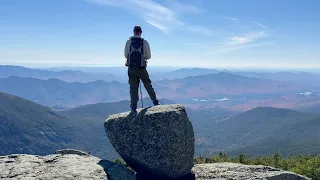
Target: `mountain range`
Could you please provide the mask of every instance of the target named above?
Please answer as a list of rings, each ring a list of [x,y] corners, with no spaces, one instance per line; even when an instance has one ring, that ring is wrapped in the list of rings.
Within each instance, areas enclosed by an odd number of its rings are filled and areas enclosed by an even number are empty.
[[[108,82],[119,80],[124,81],[119,78],[119,77],[109,73],[107,71],[103,73],[94,73],[84,72],[77,70],[52,71],[40,69],[34,69],[18,66],[1,66],[0,64],[0,78],[6,78],[14,76],[21,77],[28,77],[40,79],[44,80],[53,79],[58,79],[67,82],[83,82],[83,83],[101,80]]]
[[[83,83],[100,80],[107,81],[105,82],[117,81],[125,83],[127,79],[126,67],[60,67],[41,69],[28,68],[20,66],[8,66],[0,65],[0,78],[5,78],[13,76],[38,78],[44,80],[52,78],[68,82],[83,82]],[[271,72],[265,71],[260,71],[256,72],[250,71],[233,71],[204,68],[183,68],[161,67],[152,67],[152,66],[147,68],[151,76],[153,81],[164,80],[181,79],[192,76],[198,76],[218,73],[220,72],[231,73],[247,77],[262,79],[267,79],[275,81],[300,84],[305,85],[312,85],[318,87],[320,86],[319,82],[320,74],[306,72],[292,71],[294,72],[286,71]]]
[[[315,86],[316,87],[320,87],[320,83],[319,78],[320,80],[320,74],[316,74],[305,72],[233,72],[236,74],[248,77],[261,78],[269,79],[274,81],[278,81],[295,83],[299,84]]]
[[[42,155],[52,153],[53,150],[64,148],[76,148],[89,152],[100,157],[111,159],[117,157],[117,155],[105,136],[103,127],[103,123],[108,115],[129,110],[129,101],[123,101],[111,103],[102,103],[87,105],[73,109],[59,112],[24,99],[3,93],[0,93],[0,155],[16,153],[38,154]],[[320,137],[320,115],[306,113],[284,109],[265,107],[260,107],[240,114],[219,109],[201,110],[194,110],[187,107],[187,112],[193,124],[196,138],[196,155],[210,155],[222,151],[232,154],[237,154],[241,152],[251,155],[258,155],[278,152],[284,155],[297,154],[301,153],[310,154],[319,153],[320,145],[318,140]],[[169,100],[161,100],[161,104],[171,104],[175,102]],[[151,105],[151,101],[145,99],[145,106]]]
[[[276,97],[308,91],[316,90],[317,88],[312,89],[308,86],[280,82],[264,79],[251,78],[225,72],[188,77],[181,79],[165,80],[155,81],[153,84],[157,93],[160,98],[165,98],[186,104],[190,104],[194,103],[191,99],[221,99],[225,98],[233,100],[229,102],[212,102],[207,106],[209,107],[218,105],[222,107],[226,107],[239,106],[244,103],[248,105],[248,101],[260,100],[272,97]],[[104,102],[113,102],[128,99],[129,94],[128,91],[129,87],[128,83],[97,81],[85,83],[76,82],[70,83],[56,79],[41,80],[36,78],[18,77],[11,77],[7,78],[0,78],[0,91],[22,97],[40,104],[58,109],[62,109],[71,108],[83,105]],[[143,94],[147,97],[147,92],[143,89]],[[254,103],[254,108],[259,103]],[[247,109],[245,108],[239,107],[239,109]]]
[[[152,73],[152,77],[156,80],[163,80],[168,79],[166,80],[175,79],[180,79],[192,76],[198,76],[202,75],[218,73],[222,71],[220,71],[215,69],[195,68],[180,68],[182,69],[171,70],[173,71],[164,72]]]
[[[42,80],[33,78],[11,77],[9,78],[0,78],[0,91],[18,96],[46,106],[54,106],[73,107],[81,105],[96,103],[106,101],[114,101],[123,100],[124,98],[128,99],[128,85],[117,82],[113,82],[97,81],[86,83],[78,83],[80,82],[69,83],[56,79]]]
[[[217,95],[236,95],[241,96],[251,94],[268,94],[297,92],[306,90],[308,88],[294,84],[273,81],[266,79],[262,79],[252,78],[241,76],[235,74],[224,72],[197,76],[191,76],[186,78],[173,80],[167,80],[157,81],[156,83],[162,86],[170,88],[175,91],[169,94],[175,96],[168,98],[174,99],[186,97],[194,98],[201,97],[211,98]]]
[[[222,151],[235,155],[241,152],[254,156],[277,152],[286,155],[303,153],[312,154],[319,153],[319,128],[320,96],[318,74],[290,72],[235,72],[196,68],[183,68],[185,69],[167,70],[161,69],[150,73],[156,91],[161,100],[161,104],[181,103],[185,105],[189,116],[193,124],[196,136],[196,155],[210,155]],[[20,153],[37,154],[51,154],[54,150],[64,148],[74,148],[84,150],[100,157],[111,159],[118,156],[106,138],[102,123],[108,115],[129,110],[129,86],[126,79],[125,68],[103,68],[98,72],[58,69],[50,70],[34,69],[12,66],[0,66],[0,91],[5,93],[0,93],[0,154]],[[151,106],[151,102],[148,98],[144,100],[146,106]],[[124,74],[119,76],[106,74],[103,72]],[[144,98],[148,94],[143,90]]]

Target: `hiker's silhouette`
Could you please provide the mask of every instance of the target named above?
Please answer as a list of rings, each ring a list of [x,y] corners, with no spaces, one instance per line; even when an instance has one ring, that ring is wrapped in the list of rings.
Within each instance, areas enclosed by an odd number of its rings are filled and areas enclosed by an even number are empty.
[[[133,31],[134,35],[130,37],[125,46],[124,53],[126,60],[126,66],[128,66],[128,73],[130,88],[130,94],[131,102],[130,106],[132,112],[136,112],[137,107],[137,103],[139,99],[139,95],[138,93],[139,87],[141,80],[155,106],[160,104],[158,100],[147,70],[147,60],[151,58],[151,52],[149,44],[146,40],[141,37],[142,31],[141,26],[135,26]],[[142,101],[142,96],[141,99]]]

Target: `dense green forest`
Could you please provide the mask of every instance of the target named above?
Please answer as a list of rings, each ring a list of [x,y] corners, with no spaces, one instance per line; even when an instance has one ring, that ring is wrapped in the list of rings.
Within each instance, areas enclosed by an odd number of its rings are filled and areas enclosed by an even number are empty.
[[[320,180],[320,155],[300,155],[292,156],[285,158],[282,157],[277,153],[273,155],[256,157],[250,157],[244,154],[240,154],[239,156],[235,157],[230,157],[225,153],[219,153],[218,155],[207,157],[202,156],[195,158],[195,164],[206,163],[229,162],[236,163],[240,163],[250,165],[262,165],[269,166],[292,172],[309,177],[315,180]]]

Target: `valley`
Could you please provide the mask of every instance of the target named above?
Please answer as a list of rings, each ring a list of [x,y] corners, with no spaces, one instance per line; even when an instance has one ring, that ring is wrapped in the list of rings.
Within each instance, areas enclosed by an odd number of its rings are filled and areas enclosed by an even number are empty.
[[[196,138],[196,156],[203,155],[208,156],[223,152],[233,155],[237,155],[242,152],[252,156],[277,153],[286,156],[293,154],[313,154],[320,153],[318,140],[320,136],[317,130],[320,126],[319,106],[320,102],[320,93],[316,87],[319,84],[307,85],[302,83],[246,77],[228,72],[218,72],[205,69],[195,69],[196,76],[183,77],[181,73],[186,70],[174,70],[172,74],[179,73],[182,79],[159,80],[154,82],[154,86],[160,97],[161,104],[169,104],[180,103],[186,106],[188,115],[193,124]],[[66,82],[60,79],[40,79],[33,77],[24,77],[13,76],[0,78],[0,91],[5,92],[0,94],[0,146],[0,155],[16,153],[38,154],[43,155],[52,153],[53,149],[74,148],[89,152],[99,157],[114,159],[118,156],[106,137],[103,127],[103,122],[109,115],[129,110],[128,84],[114,81],[110,82],[99,80],[92,82]],[[153,105],[144,90],[144,107]]]

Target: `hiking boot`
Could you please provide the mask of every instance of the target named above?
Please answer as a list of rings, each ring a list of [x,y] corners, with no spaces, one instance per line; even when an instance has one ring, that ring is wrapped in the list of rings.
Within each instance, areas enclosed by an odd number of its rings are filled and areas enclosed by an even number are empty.
[[[131,106],[131,112],[133,113],[137,113],[137,106]]]
[[[156,101],[153,101],[154,106],[160,105],[160,102],[158,100],[154,100]]]

